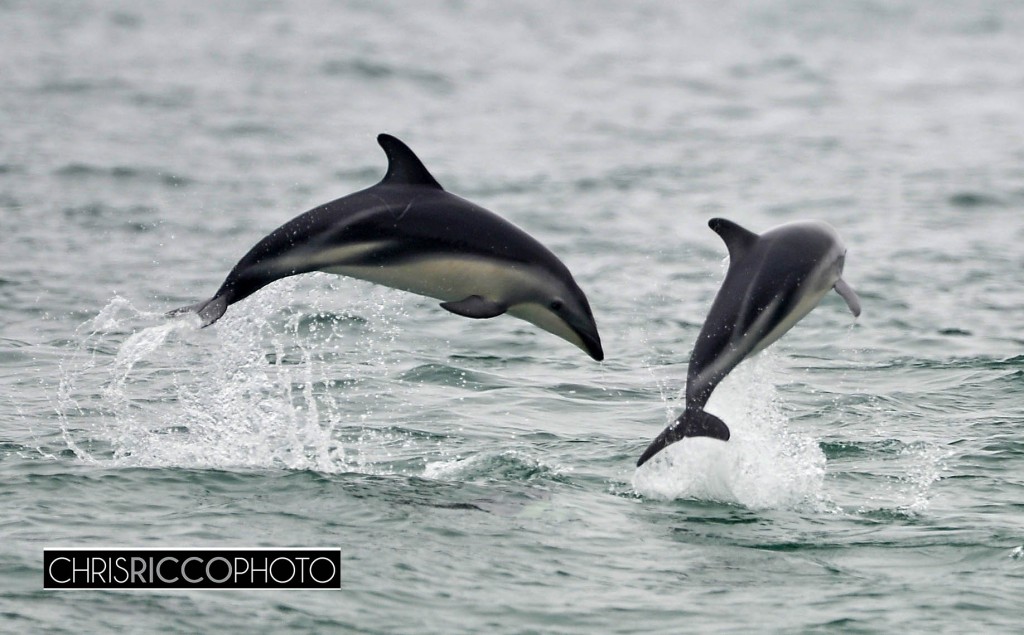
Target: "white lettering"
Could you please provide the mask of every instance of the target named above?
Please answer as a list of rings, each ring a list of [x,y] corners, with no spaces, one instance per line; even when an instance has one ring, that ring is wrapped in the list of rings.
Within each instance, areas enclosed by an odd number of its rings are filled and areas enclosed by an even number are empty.
[[[284,557],[280,557],[273,560],[269,566],[271,578],[279,584],[284,584],[289,582],[295,577],[296,571],[295,563],[289,559]],[[284,580],[279,579],[274,573],[274,566],[281,561],[286,562],[291,568],[290,576]]]
[[[196,584],[202,581],[201,577],[194,578],[190,578],[187,573],[186,570],[190,562],[194,561],[202,563],[202,559],[195,556],[191,556],[185,560],[182,564],[181,570],[182,576],[185,580],[191,584]]]
[[[206,566],[206,577],[209,581],[217,584],[221,584],[231,578],[232,574],[231,569],[231,564],[225,557],[218,556],[209,561]],[[221,561],[226,565],[227,569],[225,576],[223,578],[219,579],[214,578],[211,572],[212,564],[218,561]]]
[[[115,577],[112,572],[111,580],[114,582],[121,584],[127,583],[130,578],[129,571],[124,565],[127,559],[122,556],[120,556],[115,559],[114,564],[117,569],[124,573],[124,577]]]
[[[64,580],[59,580],[55,577],[54,573],[53,568],[56,563],[61,560],[68,562],[72,562],[67,558],[62,556],[54,559],[50,563],[48,570],[49,575],[51,580],[52,580],[58,584],[66,584],[70,582],[72,578],[68,578]]]
[[[337,569],[335,563],[330,559],[322,556],[317,558],[310,564],[309,569],[310,577],[318,583],[323,584],[334,579],[337,574]],[[315,565],[322,560],[331,566],[331,574],[322,580],[317,578],[314,573]]]
[[[172,579],[168,579],[163,576],[162,571],[162,566],[165,562],[170,561],[178,564],[178,559],[174,557],[167,557],[160,560],[156,567],[156,572],[157,576],[162,582],[170,584],[178,581],[179,577],[176,576]]]

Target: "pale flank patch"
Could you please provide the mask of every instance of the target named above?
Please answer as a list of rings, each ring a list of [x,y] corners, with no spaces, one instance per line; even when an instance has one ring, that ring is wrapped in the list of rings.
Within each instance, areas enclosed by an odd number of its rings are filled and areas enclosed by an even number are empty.
[[[382,266],[353,266],[345,265],[322,268],[327,272],[353,277],[444,301],[458,301],[475,294],[490,300],[509,304],[529,296],[533,290],[539,287],[539,282],[531,270],[513,266],[508,263],[477,258],[450,256],[426,256]]]

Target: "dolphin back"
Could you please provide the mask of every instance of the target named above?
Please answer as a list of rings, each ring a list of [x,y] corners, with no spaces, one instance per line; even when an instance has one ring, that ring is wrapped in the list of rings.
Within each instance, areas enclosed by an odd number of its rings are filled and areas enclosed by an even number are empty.
[[[637,467],[641,466],[664,448],[687,437],[698,437],[703,436],[728,441],[731,435],[728,426],[717,417],[699,408],[688,408],[673,424],[668,427],[651,443],[638,460]]]

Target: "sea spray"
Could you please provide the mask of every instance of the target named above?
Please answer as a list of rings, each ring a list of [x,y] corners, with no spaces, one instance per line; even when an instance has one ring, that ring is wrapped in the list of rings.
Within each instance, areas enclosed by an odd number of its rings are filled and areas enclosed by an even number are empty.
[[[811,437],[789,430],[788,420],[773,382],[778,370],[778,360],[770,351],[744,363],[721,383],[706,408],[724,420],[733,432],[728,443],[706,438],[689,438],[668,447],[634,474],[633,487],[640,496],[661,499],[699,499],[739,504],[752,508],[791,507],[808,504],[819,505],[824,501],[825,455]]]
[[[379,445],[399,449],[408,440],[392,428],[380,432],[368,424],[380,416],[389,419],[396,355],[393,351],[402,312],[393,293],[358,283],[363,293],[348,293],[345,311],[333,311],[331,277],[325,275],[304,295],[302,280],[284,280],[237,306],[214,328],[198,330],[195,319],[166,319],[163,314],[140,311],[124,298],[114,297],[96,317],[81,326],[76,334],[77,345],[62,365],[57,407],[65,442],[81,460],[131,466],[223,468],[235,467],[387,472],[390,466],[363,458],[362,446],[379,459]],[[75,428],[76,415],[99,414],[86,429]]]

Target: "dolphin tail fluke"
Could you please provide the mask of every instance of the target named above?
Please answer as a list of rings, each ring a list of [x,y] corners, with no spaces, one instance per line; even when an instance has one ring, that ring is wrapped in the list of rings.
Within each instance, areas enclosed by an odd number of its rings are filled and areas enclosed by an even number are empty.
[[[222,295],[195,304],[182,307],[173,310],[165,314],[169,317],[173,317],[189,313],[197,313],[202,320],[201,327],[205,327],[215,322],[225,314],[228,304],[226,296]]]
[[[648,447],[642,454],[637,463],[637,467],[641,466],[664,448],[687,437],[696,437],[703,436],[728,441],[730,437],[730,431],[727,425],[717,417],[703,410],[695,409],[688,409],[671,425],[664,430]]]

